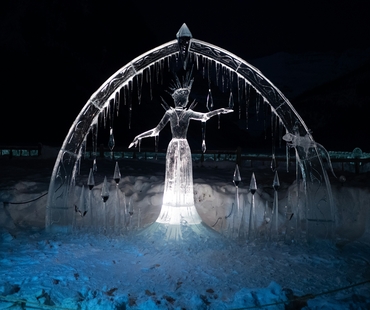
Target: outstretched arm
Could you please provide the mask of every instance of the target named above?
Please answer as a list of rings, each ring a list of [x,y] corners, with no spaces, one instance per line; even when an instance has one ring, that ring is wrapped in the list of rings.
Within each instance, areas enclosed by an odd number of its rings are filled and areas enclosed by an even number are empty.
[[[169,114],[166,112],[162,119],[156,127],[152,129],[142,133],[140,135],[136,136],[132,142],[129,146],[129,148],[133,147],[134,146],[136,147],[139,141],[140,140],[147,137],[153,137],[158,135],[159,133],[165,126],[169,120]]]
[[[233,112],[233,110],[231,109],[221,108],[216,110],[215,110],[205,113],[197,112],[193,111],[193,113],[192,118],[197,120],[206,121],[212,117],[219,114],[225,114]]]

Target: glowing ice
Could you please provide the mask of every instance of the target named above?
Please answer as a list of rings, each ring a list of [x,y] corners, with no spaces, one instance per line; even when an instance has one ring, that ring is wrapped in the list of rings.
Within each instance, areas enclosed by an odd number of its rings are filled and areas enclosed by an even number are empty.
[[[201,220],[194,205],[192,162],[191,152],[186,137],[190,120],[195,120],[205,122],[212,117],[221,113],[224,114],[232,112],[232,109],[223,108],[204,113],[193,111],[191,107],[187,108],[189,96],[193,81],[189,73],[188,73],[182,83],[177,77],[172,90],[172,97],[174,101],[175,108],[169,106],[162,119],[156,127],[141,134],[135,137],[129,147],[137,146],[141,139],[148,137],[157,137],[162,129],[170,122],[172,138],[167,148],[165,182],[162,208],[156,222],[174,225],[185,225],[200,224]]]
[[[300,146],[303,150],[307,160],[309,157],[309,153],[310,149],[315,148],[322,154],[325,156],[329,164],[331,171],[334,176],[336,176],[333,170],[329,154],[325,148],[325,147],[318,143],[313,140],[311,136],[308,133],[304,136],[295,135],[290,133],[287,133],[281,138],[286,141],[288,146],[296,148]]]
[[[245,109],[245,125],[248,129],[249,109],[255,98],[255,109],[257,113],[262,109],[261,105],[270,105],[272,118],[272,142],[275,143],[275,137],[280,139],[283,127],[288,134],[286,141],[295,148],[296,160],[296,186],[303,189],[301,194],[297,189],[296,205],[292,205],[297,223],[306,219],[302,216],[298,216],[301,202],[299,198],[304,195],[307,220],[302,227],[308,227],[308,233],[315,232],[318,225],[334,227],[335,219],[334,201],[332,196],[330,183],[319,152],[324,150],[313,139],[306,125],[285,96],[258,70],[242,59],[223,49],[203,41],[193,38],[185,23],[179,31],[176,39],[147,52],[134,59],[111,76],[89,99],[72,125],[62,145],[55,164],[49,187],[45,222],[46,230],[55,232],[70,231],[74,205],[77,199],[75,190],[76,178],[80,170],[80,163],[85,151],[86,140],[89,134],[92,139],[93,172],[97,172],[97,150],[98,124],[101,120],[105,127],[110,129],[108,145],[112,151],[115,144],[113,124],[113,114],[118,113],[120,100],[124,104],[123,109],[128,114],[128,128],[131,128],[132,117],[134,106],[132,98],[136,87],[138,105],[142,98],[141,90],[144,82],[148,84],[151,100],[153,93],[152,88],[155,82],[162,84],[165,72],[172,72],[180,66],[184,71],[191,67],[208,80],[209,90],[211,82],[223,92],[230,93],[228,107],[238,109],[239,119],[242,115],[242,108]],[[186,109],[188,95],[182,95],[186,104],[171,108],[163,101],[166,112],[159,126],[143,134],[133,143],[140,146],[140,141],[145,135],[155,137],[155,149],[158,150],[158,135],[161,127],[170,121],[173,137],[169,147],[169,154],[181,153],[173,163],[168,158],[165,195],[161,215],[163,221],[178,223],[181,216],[186,215],[194,222],[199,221],[192,199],[183,193],[190,193],[192,184],[190,152],[186,139],[187,127],[190,119],[202,120],[202,151],[206,150],[205,139],[207,117],[222,114],[217,110],[213,111],[211,92],[206,103],[210,113],[195,113],[193,103]],[[87,212],[87,217],[96,214],[93,226],[101,226],[104,220],[101,214],[103,207],[100,198],[99,207]],[[181,169],[187,169],[186,176],[190,175],[189,180],[181,184],[176,183],[173,178]],[[112,195],[108,202],[108,210],[113,210],[111,205],[121,192],[116,190],[116,195]],[[130,199],[128,204],[121,201],[122,208],[133,210],[133,203]],[[276,170],[275,152],[273,147],[272,169]],[[89,189],[94,188],[94,182],[89,178],[88,183]],[[172,213],[173,205],[177,205],[176,216]],[[181,195],[175,196],[175,189],[181,189]],[[182,212],[183,205],[190,214]],[[127,215],[126,219],[129,223],[132,217]],[[108,195],[103,195],[101,199],[108,199]],[[91,208],[91,193],[90,189],[89,202]],[[287,162],[289,162],[289,152],[287,152]],[[179,91],[183,86],[173,89]],[[186,164],[179,162],[185,160]],[[125,199],[124,193],[121,199]]]

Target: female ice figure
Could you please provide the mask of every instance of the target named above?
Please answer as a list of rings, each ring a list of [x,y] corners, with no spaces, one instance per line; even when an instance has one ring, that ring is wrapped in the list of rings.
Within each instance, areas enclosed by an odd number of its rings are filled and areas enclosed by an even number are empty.
[[[172,138],[168,146],[166,157],[166,166],[163,202],[160,214],[156,221],[158,223],[177,225],[184,225],[201,224],[201,219],[196,210],[194,205],[193,186],[192,163],[191,151],[187,141],[187,132],[190,120],[192,119],[205,122],[213,116],[232,112],[233,110],[223,108],[206,113],[195,112],[191,108],[186,108],[193,81],[193,79],[182,84],[177,79],[177,85],[172,90],[172,97],[176,108],[169,107],[166,111],[162,119],[156,127],[141,134],[135,137],[129,147],[136,146],[142,138],[157,136],[169,121],[170,122]]]

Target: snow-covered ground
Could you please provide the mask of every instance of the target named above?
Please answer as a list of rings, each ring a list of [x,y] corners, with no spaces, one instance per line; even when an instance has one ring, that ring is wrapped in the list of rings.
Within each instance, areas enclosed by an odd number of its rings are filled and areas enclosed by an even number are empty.
[[[352,172],[336,170],[337,175],[343,175],[347,178],[344,184],[333,178],[332,185],[334,199],[338,207],[341,220],[339,230],[342,242],[338,243],[322,240],[306,243],[284,238],[276,242],[253,242],[232,240],[218,233],[179,242],[175,242],[139,236],[134,228],[154,221],[159,212],[164,178],[164,162],[151,160],[119,160],[122,177],[118,188],[135,207],[130,231],[120,235],[112,234],[108,236],[77,231],[70,235],[51,235],[44,231],[46,195],[36,199],[47,192],[55,157],[48,158],[0,158],[0,201],[4,202],[0,210],[1,241],[0,252],[0,309],[249,309],[370,309],[370,266],[369,173],[356,175]],[[231,182],[236,163],[230,161],[207,161],[202,164],[195,161],[193,166],[196,207],[204,222],[219,231],[222,223],[216,220],[227,211],[235,196],[235,188]],[[240,166],[242,181],[240,192],[246,194],[252,172],[256,175],[258,189],[255,199],[271,199],[271,189],[273,174],[267,162]],[[96,186],[93,191],[98,200],[104,176],[112,178],[115,162],[108,160],[98,161],[98,171],[95,178]],[[288,191],[295,178],[294,171],[287,173],[282,163],[279,172],[282,193]],[[77,182],[78,188],[85,185],[91,164],[90,160],[84,160]],[[115,185],[113,180],[110,188],[115,191]],[[283,201],[285,197],[283,193],[279,198]],[[106,204],[112,203],[112,196]],[[26,201],[30,203],[14,204]]]

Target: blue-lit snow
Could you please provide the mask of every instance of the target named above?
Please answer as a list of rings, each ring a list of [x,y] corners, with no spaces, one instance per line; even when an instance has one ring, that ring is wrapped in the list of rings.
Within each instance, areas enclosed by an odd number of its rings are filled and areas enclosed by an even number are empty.
[[[48,235],[43,231],[46,196],[28,204],[5,204],[0,211],[1,238],[0,255],[0,308],[27,309],[159,309],[270,309],[368,309],[370,305],[370,283],[357,284],[370,280],[369,178],[367,173],[357,175],[346,172],[346,181],[342,186],[337,179],[332,182],[334,198],[344,200],[347,206],[342,215],[343,231],[348,237],[347,243],[339,246],[326,241],[318,241],[308,244],[287,242],[254,244],[236,242],[225,239],[172,244],[165,241],[138,239],[133,235],[117,236],[107,236],[79,233],[72,235]],[[0,159],[1,168],[0,201],[20,202],[31,200],[47,192],[54,159]],[[212,224],[217,217],[212,194],[220,199],[233,190],[232,177],[236,163],[227,161],[194,163],[194,183],[199,192],[197,207],[199,213],[206,223]],[[136,194],[136,205],[160,204],[160,193],[164,176],[164,164],[156,163],[152,160],[120,161],[122,182],[126,184],[127,195]],[[255,173],[258,187],[271,186],[273,175],[267,163],[249,168],[243,165],[240,170],[245,187],[249,182],[251,173]],[[105,175],[113,176],[114,162],[106,160],[98,166],[97,183],[101,183]],[[147,210],[142,212],[141,222],[151,221],[160,210]],[[289,298],[303,297],[300,301],[289,302],[292,308],[288,308]],[[81,175],[87,178],[89,170],[82,167]],[[223,201],[217,201],[217,206],[227,206],[227,198]],[[261,191],[256,194],[266,197],[267,192]],[[287,181],[280,175],[281,184]],[[346,289],[324,294],[342,288]]]

